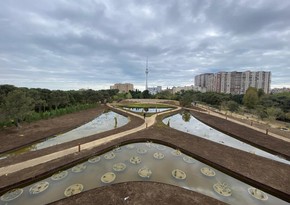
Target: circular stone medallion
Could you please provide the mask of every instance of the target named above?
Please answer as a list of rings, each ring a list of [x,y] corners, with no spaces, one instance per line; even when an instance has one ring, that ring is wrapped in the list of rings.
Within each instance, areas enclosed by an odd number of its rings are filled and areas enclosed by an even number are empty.
[[[109,160],[115,158],[116,155],[112,152],[110,152],[104,155],[105,160],[106,159]]]
[[[136,148],[134,147],[136,146],[132,144],[128,144],[127,146],[126,144],[126,148],[131,150],[132,149]]]
[[[88,162],[91,163],[96,163],[100,161],[101,157],[99,156],[94,156],[96,157],[92,157],[88,159]]]
[[[174,169],[172,172],[172,176],[177,179],[182,180],[186,179],[186,175],[184,171],[183,173],[183,171],[178,169]]]
[[[117,163],[113,165],[113,170],[119,172],[120,172],[126,169],[126,165],[123,163]]]
[[[259,200],[263,200],[264,201],[268,200],[268,197],[266,193],[256,188],[251,187],[251,188],[248,189],[248,193],[255,198]]]
[[[104,183],[110,183],[114,181],[116,177],[116,175],[112,172],[108,172],[106,173],[101,177],[101,181]]]
[[[147,150],[143,148],[138,148],[137,151],[137,153],[142,154],[146,154],[147,152]]]
[[[216,175],[214,170],[208,167],[205,167],[201,168],[201,173],[205,175],[206,176],[210,176],[211,177]]]
[[[186,163],[192,164],[196,162],[193,158],[188,156],[184,156],[183,159]]]
[[[144,144],[149,148],[153,147],[152,146],[152,142],[150,141],[148,141]]]
[[[81,164],[79,164],[75,166],[72,168],[72,172],[77,173],[81,172],[86,169],[87,166],[83,163]]]
[[[141,159],[137,156],[134,156],[130,158],[130,163],[135,164],[140,164],[141,163]]]
[[[64,190],[64,194],[66,197],[70,197],[71,196],[79,193],[82,192],[82,191],[84,187],[82,184],[74,184],[66,188],[65,192]]]
[[[151,174],[152,176],[152,172],[149,168],[145,167],[141,167],[143,168],[139,169],[138,174],[140,177],[145,178],[150,178]]]
[[[162,159],[166,156],[164,154],[160,152],[157,152],[153,154],[153,157],[156,159]]]
[[[49,186],[49,182],[43,181],[41,182],[40,182],[36,184],[34,184],[31,188],[30,186],[29,193],[35,195],[33,194],[38,194],[46,190]]]
[[[175,156],[181,156],[182,152],[181,154],[180,150],[173,150],[171,153]]]
[[[68,171],[62,171],[58,172],[52,175],[51,178],[51,179],[55,181],[60,180],[64,178],[68,175]]]
[[[213,187],[214,191],[219,194],[223,196],[231,196],[232,193],[231,190],[226,183],[221,183],[219,182],[213,185]]]
[[[23,193],[23,189],[19,188],[15,189],[13,189],[7,192],[1,196],[1,201],[2,201],[6,202],[11,201],[17,198]]]

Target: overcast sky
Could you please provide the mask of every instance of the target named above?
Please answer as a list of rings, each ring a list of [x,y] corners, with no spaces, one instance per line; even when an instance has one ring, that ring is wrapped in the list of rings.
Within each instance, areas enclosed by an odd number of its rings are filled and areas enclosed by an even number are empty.
[[[145,84],[145,78],[146,56],[149,60],[149,87],[160,85],[166,87],[190,85],[194,84],[194,76],[205,72],[259,70],[272,71],[272,87],[290,87],[290,0],[243,0],[150,0],[76,0],[9,0],[2,3],[0,9],[0,84],[12,84],[18,86],[68,90],[84,88],[99,89],[108,89],[113,83],[133,83],[136,89],[144,90]]]

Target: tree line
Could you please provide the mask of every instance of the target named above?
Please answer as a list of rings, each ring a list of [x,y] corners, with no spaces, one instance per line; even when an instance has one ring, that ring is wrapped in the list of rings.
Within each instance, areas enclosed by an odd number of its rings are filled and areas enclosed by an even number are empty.
[[[19,126],[19,122],[24,121],[28,122],[60,115],[76,111],[93,107],[98,103],[104,103],[112,101],[114,96],[118,93],[118,90],[97,90],[88,89],[64,91],[60,90],[54,90],[35,88],[22,88],[16,87],[12,85],[0,85],[0,126],[8,126],[12,124]]]

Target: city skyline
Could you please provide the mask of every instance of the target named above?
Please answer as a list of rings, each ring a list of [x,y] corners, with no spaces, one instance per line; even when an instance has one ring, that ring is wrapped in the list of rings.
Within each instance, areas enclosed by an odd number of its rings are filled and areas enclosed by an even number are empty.
[[[145,90],[145,79],[146,59],[148,55],[148,87],[158,86],[167,87],[190,85],[194,85],[194,76],[204,73],[228,72],[235,71],[243,72],[248,70],[255,71],[263,70],[271,71],[272,77],[271,88],[290,87],[290,49],[288,45],[290,41],[290,2],[286,0],[276,2],[263,0],[254,2],[247,0],[231,1],[233,0],[217,1],[210,0],[204,1],[194,0],[177,1],[171,0],[164,3],[153,1],[105,1],[97,0],[67,1],[45,0],[37,3],[33,0],[13,0],[2,5],[0,9],[0,84],[10,84],[20,87],[58,89],[64,90],[79,89],[109,89],[111,84],[120,83],[132,83],[138,90]]]

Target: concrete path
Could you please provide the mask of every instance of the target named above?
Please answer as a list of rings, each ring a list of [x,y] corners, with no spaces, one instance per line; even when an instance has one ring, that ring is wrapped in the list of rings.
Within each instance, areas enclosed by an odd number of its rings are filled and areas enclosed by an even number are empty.
[[[45,163],[52,160],[74,153],[79,151],[79,147],[75,146],[58,152],[52,153],[47,155],[32,159],[15,164],[0,168],[0,176],[6,175],[6,176],[10,173],[16,172],[23,169]],[[146,128],[151,126],[155,123],[157,114],[155,114],[150,117],[146,117],[144,123],[138,127],[128,130],[96,140],[80,145],[80,149],[83,150],[88,150],[103,144],[105,144],[115,139],[120,138],[133,133],[146,129]],[[139,117],[143,119],[143,117],[137,114],[117,108],[114,108],[123,112],[128,113],[137,117]],[[179,107],[176,109],[171,110],[163,112],[162,113],[162,114],[167,113],[182,109]],[[109,105],[107,106],[111,107],[113,106]]]
[[[266,130],[261,129],[239,121],[234,119],[230,118],[230,116],[226,116],[222,114],[216,112],[208,109],[204,106],[197,106],[200,107],[203,109],[207,110],[206,112],[200,111],[193,109],[191,109],[191,110],[208,114],[221,118],[226,119],[235,123],[238,124],[248,127],[252,129],[263,133],[266,134]],[[270,132],[268,132],[268,135],[285,141],[288,142],[290,142],[290,139],[280,135]]]

